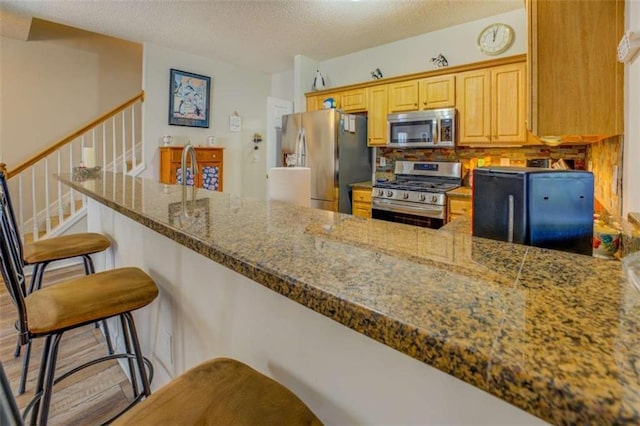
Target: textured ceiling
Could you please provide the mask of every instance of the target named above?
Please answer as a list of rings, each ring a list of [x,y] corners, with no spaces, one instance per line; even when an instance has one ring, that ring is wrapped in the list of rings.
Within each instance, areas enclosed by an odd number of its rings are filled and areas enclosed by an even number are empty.
[[[300,54],[320,61],[454,25],[522,8],[524,0],[274,0],[142,1],[70,0],[28,1],[24,0],[10,1],[0,0],[0,9],[14,13],[26,15],[136,42],[147,42],[203,56],[216,58],[236,65],[270,73],[293,68],[293,56]]]

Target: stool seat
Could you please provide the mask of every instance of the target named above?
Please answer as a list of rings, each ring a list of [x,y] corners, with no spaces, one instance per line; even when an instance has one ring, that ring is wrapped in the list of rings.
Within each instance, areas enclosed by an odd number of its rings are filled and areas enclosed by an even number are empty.
[[[25,298],[26,309],[29,314],[29,330],[34,335],[46,334],[81,324],[92,322],[138,309],[152,302],[158,294],[158,290],[155,284],[148,275],[138,268],[132,267],[127,267],[85,276],[44,288],[32,293]]]
[[[33,264],[65,259],[97,253],[106,250],[110,245],[109,239],[102,235],[97,233],[81,233],[49,238],[48,238],[24,244],[23,257],[26,264]]]
[[[287,388],[239,361],[226,358],[218,358],[203,363],[188,371],[154,393],[115,421],[112,425],[223,425],[227,426],[236,425],[322,425],[322,423],[304,403]]]

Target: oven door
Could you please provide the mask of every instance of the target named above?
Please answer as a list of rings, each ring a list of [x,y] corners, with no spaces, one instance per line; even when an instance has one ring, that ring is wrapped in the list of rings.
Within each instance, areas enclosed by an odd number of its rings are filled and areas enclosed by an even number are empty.
[[[372,218],[424,227],[437,229],[443,226],[445,221],[446,213],[444,206],[403,202],[384,199],[378,199],[374,198],[372,201]]]

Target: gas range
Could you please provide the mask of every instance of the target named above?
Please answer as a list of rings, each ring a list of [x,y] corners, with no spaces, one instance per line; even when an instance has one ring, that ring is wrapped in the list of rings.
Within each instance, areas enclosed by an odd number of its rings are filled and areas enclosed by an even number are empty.
[[[421,162],[401,161],[395,163],[395,180],[386,182],[378,182],[373,185],[372,192],[372,216],[376,218],[434,228],[442,227],[446,218],[446,192],[461,186],[461,163],[453,162]]]

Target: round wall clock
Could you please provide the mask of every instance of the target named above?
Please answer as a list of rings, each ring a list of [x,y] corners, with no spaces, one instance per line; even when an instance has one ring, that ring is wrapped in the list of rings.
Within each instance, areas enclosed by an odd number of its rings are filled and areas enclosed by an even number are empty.
[[[514,39],[514,29],[508,25],[500,23],[496,23],[491,25],[490,25],[481,31],[478,37],[477,43],[479,48],[484,54],[493,56],[504,52],[510,47]]]

